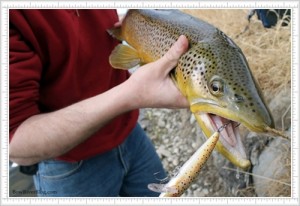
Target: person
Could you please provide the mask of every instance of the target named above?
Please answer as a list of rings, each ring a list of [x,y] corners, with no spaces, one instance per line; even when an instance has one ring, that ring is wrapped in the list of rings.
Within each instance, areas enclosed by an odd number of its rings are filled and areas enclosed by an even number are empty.
[[[275,26],[280,19],[283,19],[282,23],[281,21],[281,26],[285,26],[289,25],[291,13],[290,15],[290,9],[252,9],[254,10],[250,10],[250,11],[247,18],[250,23],[251,18],[256,14],[258,19],[259,20],[260,20],[265,28],[271,28]]]
[[[119,42],[111,37],[105,30],[113,27],[119,20],[115,10],[35,10],[9,10],[9,95],[9,125],[10,135],[9,154],[10,160],[20,165],[28,166],[37,164],[37,171],[33,177],[38,196],[137,196],[159,196],[147,188],[148,183],[159,183],[160,179],[165,178],[166,174],[158,156],[151,142],[137,122],[139,108],[153,107],[178,108],[188,107],[188,103],[173,83],[168,74],[176,65],[180,56],[188,49],[188,41],[185,36],[181,36],[168,52],[159,60],[142,66],[130,76],[127,71],[114,69],[109,65],[108,58],[112,50]]]

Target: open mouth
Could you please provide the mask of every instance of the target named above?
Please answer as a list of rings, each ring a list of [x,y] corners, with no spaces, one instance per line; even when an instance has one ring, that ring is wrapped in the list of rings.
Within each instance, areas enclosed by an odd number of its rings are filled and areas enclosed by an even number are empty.
[[[219,140],[223,147],[225,147],[220,150],[228,150],[222,153],[226,153],[226,157],[230,160],[234,159],[237,160],[232,162],[248,161],[244,147],[241,138],[238,126],[241,124],[239,123],[214,114],[208,113],[200,112],[196,114],[195,115],[199,117],[202,122],[207,131],[205,132],[207,137],[209,132],[210,134],[214,133],[216,131],[221,130],[220,133],[220,138]],[[223,128],[222,130],[219,128]]]

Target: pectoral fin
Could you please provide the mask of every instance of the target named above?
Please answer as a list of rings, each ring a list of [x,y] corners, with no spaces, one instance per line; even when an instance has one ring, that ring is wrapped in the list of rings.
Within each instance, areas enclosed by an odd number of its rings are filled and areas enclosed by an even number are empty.
[[[115,48],[112,52],[109,58],[109,61],[112,67],[119,69],[124,69],[126,70],[134,67],[141,63],[141,59],[139,58],[137,50],[127,45],[119,44],[119,45],[115,47]]]
[[[118,28],[112,28],[107,30],[108,33],[115,38],[121,41],[123,41],[124,40],[121,34],[121,27],[116,27]]]

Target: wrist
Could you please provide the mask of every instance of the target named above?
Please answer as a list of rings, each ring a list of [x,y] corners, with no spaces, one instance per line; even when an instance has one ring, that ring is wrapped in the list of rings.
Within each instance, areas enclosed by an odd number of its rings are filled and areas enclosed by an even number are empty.
[[[120,90],[122,102],[122,107],[127,111],[133,110],[145,107],[144,100],[143,102],[143,97],[141,91],[141,86],[138,86],[130,77],[128,80],[119,85],[120,86]]]

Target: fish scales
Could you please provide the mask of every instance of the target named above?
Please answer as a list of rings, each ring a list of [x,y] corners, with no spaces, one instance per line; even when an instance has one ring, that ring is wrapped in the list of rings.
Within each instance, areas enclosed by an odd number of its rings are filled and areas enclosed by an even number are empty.
[[[245,101],[244,107],[253,113],[262,111],[256,111],[255,106],[264,104],[257,94],[257,85],[253,90],[249,90],[250,86],[256,85],[250,70],[245,65],[247,63],[243,54],[236,44],[221,31],[205,22],[185,14],[184,18],[178,18],[178,13],[175,11],[158,11],[154,13],[149,10],[130,10],[127,15],[132,17],[125,21],[124,31],[124,36],[128,36],[127,42],[135,48],[140,48],[140,56],[143,57],[142,62],[146,63],[154,61],[163,56],[171,47],[181,34],[187,36],[190,46],[188,53],[184,54],[180,59],[174,75],[183,84],[189,84],[192,88],[191,90],[197,89],[205,97],[214,98],[209,91],[208,82],[213,75],[217,74],[222,78],[227,78],[229,86],[232,86],[231,97],[233,101]],[[189,95],[185,93],[193,93],[189,96],[192,101],[197,101],[197,98],[194,100],[195,94],[187,89],[183,90],[182,86],[178,88],[187,96]],[[227,58],[231,61],[226,61]]]
[[[269,110],[264,101],[261,91],[252,74],[246,59],[241,50],[228,36],[215,27],[201,20],[176,10],[129,10],[124,19],[121,28],[110,30],[110,33],[116,37],[127,42],[131,46],[117,46],[110,56],[110,62],[113,67],[121,69],[128,69],[138,64],[143,64],[155,61],[162,57],[171,47],[180,35],[185,35],[189,42],[189,48],[187,52],[181,56],[176,67],[170,74],[174,82],[183,95],[187,98],[190,104],[190,108],[202,130],[206,137],[210,136],[223,124],[229,122],[229,126],[220,134],[220,140],[217,144],[217,150],[221,153],[234,164],[241,168],[246,169],[250,166],[250,162],[247,157],[237,126],[241,124],[245,126],[250,130],[256,132],[266,132],[268,128],[274,128],[274,122]],[[122,56],[122,52],[127,54]]]
[[[151,12],[151,10],[130,10],[127,15],[129,17],[124,23],[124,28],[122,31],[123,35],[128,37],[126,41],[135,48],[142,48],[142,55],[148,57],[144,60],[151,59],[145,62],[150,62],[154,60],[158,59],[164,55],[178,38],[181,34],[185,34],[189,37],[190,44],[194,44],[198,41],[200,41],[206,37],[209,37],[209,32],[212,28],[205,22],[200,22],[202,23],[201,27],[206,29],[207,33],[197,29],[199,27],[195,27],[195,29],[191,29],[191,25],[187,25],[186,19],[178,19],[176,14],[173,10],[169,11],[164,10],[163,12],[155,13]],[[197,24],[200,23],[190,16],[186,16],[188,20],[189,20]]]

